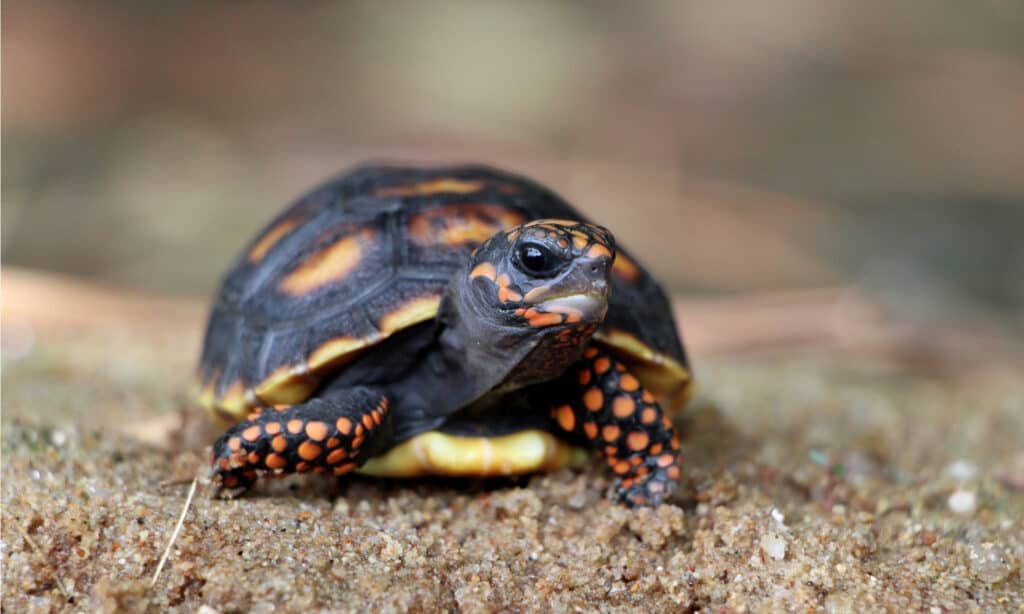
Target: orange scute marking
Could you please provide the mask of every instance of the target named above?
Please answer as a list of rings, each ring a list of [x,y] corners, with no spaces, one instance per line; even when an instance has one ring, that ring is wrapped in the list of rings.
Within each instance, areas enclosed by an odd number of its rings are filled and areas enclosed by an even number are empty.
[[[281,280],[278,285],[278,290],[293,296],[302,296],[326,285],[341,280],[356,268],[363,254],[362,244],[371,240],[374,232],[366,228],[357,235],[349,235],[313,254]]]
[[[327,437],[328,431],[328,426],[324,422],[318,421],[311,421],[305,425],[305,434],[312,440],[317,441],[321,441]]]
[[[641,451],[645,449],[649,442],[649,438],[648,434],[642,431],[635,431],[627,434],[626,443],[629,448],[634,451]]]
[[[566,431],[572,431],[575,427],[576,421],[574,413],[570,405],[562,405],[556,409],[557,422],[561,428]]]
[[[628,392],[632,392],[638,390],[640,385],[636,377],[629,373],[625,373],[620,378],[619,385],[621,389]]]
[[[314,461],[321,453],[321,447],[309,441],[306,441],[299,445],[297,452],[299,457],[307,461]]]
[[[584,393],[583,398],[584,406],[591,411],[599,411],[603,406],[604,402],[604,398],[601,390],[595,387],[591,387]]]
[[[291,419],[287,424],[287,428],[288,432],[294,434],[298,434],[302,432],[304,425],[301,419]]]
[[[612,267],[612,274],[628,282],[634,282],[639,278],[640,274],[638,266],[629,258],[620,252],[616,256],[615,262]]]
[[[285,458],[281,455],[274,453],[268,454],[265,460],[265,464],[268,468],[273,469],[282,469],[287,466],[287,462]]]
[[[633,414],[635,410],[635,402],[631,397],[624,395],[616,397],[613,403],[613,414],[619,418],[626,418]]]
[[[399,196],[415,196],[445,193],[465,194],[479,191],[485,185],[483,181],[477,180],[465,180],[448,177],[443,177],[416,184],[384,187],[376,190],[376,196],[382,197]]]
[[[595,258],[602,257],[611,258],[612,254],[610,250],[605,246],[599,243],[591,246],[586,255],[591,258]]]
[[[482,262],[473,268],[470,273],[470,278],[485,277],[494,281],[496,278],[496,271],[493,265],[489,262]]]
[[[254,442],[258,440],[262,432],[259,426],[254,425],[247,428],[241,433],[241,437],[247,441]]]
[[[481,244],[499,232],[513,227],[524,222],[523,216],[502,206],[492,204],[467,203],[435,207],[415,215],[409,221],[409,236],[414,243],[423,246],[432,246],[439,245],[453,247]]]
[[[337,420],[336,425],[337,430],[342,434],[347,435],[351,434],[352,425],[351,421],[347,418],[343,417]]]
[[[248,255],[248,261],[255,264],[260,262],[274,245],[298,225],[300,221],[297,219],[287,219],[282,221],[265,233],[252,248]]]

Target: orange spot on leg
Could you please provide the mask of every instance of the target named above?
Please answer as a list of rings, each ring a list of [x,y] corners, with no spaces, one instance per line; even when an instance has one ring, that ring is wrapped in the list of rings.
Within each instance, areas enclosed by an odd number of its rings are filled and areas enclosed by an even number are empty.
[[[630,397],[625,395],[621,395],[616,397],[613,403],[613,414],[617,417],[621,419],[627,418],[632,415],[635,410],[635,401]]]
[[[559,425],[563,430],[571,432],[575,427],[576,421],[574,413],[570,405],[563,405],[557,408],[557,420]]]
[[[648,434],[642,431],[636,431],[629,433],[626,441],[629,448],[634,451],[641,451],[645,449],[649,442],[649,438]]]
[[[306,441],[299,445],[298,452],[299,457],[307,461],[312,461],[319,457],[321,450],[320,446],[308,441]]]

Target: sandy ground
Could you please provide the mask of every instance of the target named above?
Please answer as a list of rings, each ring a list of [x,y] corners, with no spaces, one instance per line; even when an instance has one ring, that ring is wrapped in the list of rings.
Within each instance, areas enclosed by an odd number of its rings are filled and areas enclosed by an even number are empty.
[[[183,505],[191,476],[206,473],[203,425],[188,402],[189,380],[204,309],[201,303],[61,288],[5,272],[3,331],[2,605],[4,612],[93,611],[304,611],[827,611],[1024,612],[1024,386],[1018,364],[897,363],[796,350],[739,356],[693,348],[701,391],[680,423],[687,463],[677,499],[657,509],[624,510],[601,499],[610,476],[598,465],[496,484],[465,481],[281,480],[238,501],[214,501],[202,482],[166,565],[153,587],[150,582]]]

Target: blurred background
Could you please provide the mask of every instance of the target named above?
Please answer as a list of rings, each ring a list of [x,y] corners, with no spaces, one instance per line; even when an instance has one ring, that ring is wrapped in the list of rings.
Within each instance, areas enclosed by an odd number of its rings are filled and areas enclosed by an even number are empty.
[[[58,271],[121,286],[192,296],[207,296],[244,243],[292,198],[348,165],[368,159],[489,163],[534,176],[612,229],[674,291],[701,296],[765,296],[811,288],[851,291],[926,329],[982,330],[995,339],[1024,337],[1024,13],[1016,1],[900,3],[898,13],[889,2],[827,3],[808,1],[764,3],[664,2],[380,2],[310,3],[5,1],[2,9],[2,257],[4,265]]]

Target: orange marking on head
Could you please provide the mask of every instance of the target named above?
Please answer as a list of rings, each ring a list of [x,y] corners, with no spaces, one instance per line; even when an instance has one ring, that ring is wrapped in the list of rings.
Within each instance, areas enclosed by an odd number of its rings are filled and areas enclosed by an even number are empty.
[[[640,386],[640,384],[636,377],[629,373],[625,373],[620,376],[619,386],[623,391],[632,392],[638,390]]]
[[[258,263],[262,260],[273,246],[299,224],[301,220],[295,219],[285,219],[266,232],[257,242],[250,251],[248,255],[248,261],[253,264]]]
[[[644,450],[648,445],[650,440],[648,434],[642,431],[635,431],[628,434],[626,440],[627,446],[632,450],[636,452]]]
[[[378,189],[375,194],[379,197],[432,195],[444,193],[459,194],[466,194],[478,191],[486,184],[479,180],[466,180],[449,177],[442,177],[415,184],[383,187]]]
[[[321,441],[327,437],[328,431],[328,427],[326,423],[319,421],[310,421],[305,426],[305,434],[312,440],[317,441]]]
[[[348,463],[341,465],[334,468],[333,472],[335,476],[339,476],[345,474],[353,470],[358,466],[354,463]]]
[[[264,427],[265,432],[270,435],[275,435],[281,432],[281,424],[277,422],[268,422]]]
[[[271,469],[284,469],[287,465],[287,460],[282,456],[275,453],[271,453],[266,456],[265,463],[266,466]]]
[[[579,371],[578,377],[578,381],[580,385],[588,385],[592,377],[592,372],[588,369],[584,368]]]
[[[610,443],[616,441],[619,437],[621,433],[620,428],[616,425],[605,425],[602,429],[602,437],[605,441]]]
[[[592,440],[597,438],[598,432],[598,428],[595,422],[584,422],[584,431],[588,439]]]
[[[559,425],[563,430],[571,432],[575,427],[576,421],[574,413],[570,405],[566,404],[557,408],[556,413],[557,421]]]
[[[528,291],[523,299],[528,303],[533,304],[540,302],[549,291],[551,291],[551,287],[547,285],[538,286]]]
[[[587,252],[587,256],[591,258],[596,258],[601,257],[612,258],[612,252],[605,246],[596,242],[595,244],[591,246]]]
[[[231,437],[228,442],[229,449],[233,452],[238,452],[241,447],[241,441],[239,437]]]
[[[367,243],[373,238],[373,231],[364,228],[358,235],[348,235],[310,256],[280,281],[277,287],[280,291],[293,296],[303,296],[324,286],[343,279],[356,268],[363,255],[363,243]]]
[[[588,388],[583,395],[583,403],[586,408],[591,411],[598,411],[603,407],[604,401],[603,394],[599,388],[595,387]]]
[[[574,247],[578,250],[582,250],[588,246],[589,242],[589,237],[585,234],[575,230],[572,234],[572,238]]]
[[[248,462],[253,465],[258,465],[260,461],[260,455],[255,452],[250,452],[247,458]]]
[[[532,309],[529,309],[526,314],[528,322],[531,327],[542,327],[554,325],[562,323],[563,319],[562,315],[555,313],[539,313]],[[533,317],[530,317],[531,310],[534,314]]]
[[[298,434],[302,432],[304,424],[301,419],[291,419],[287,424],[287,429],[289,433],[294,434]]]
[[[520,293],[510,289],[509,287],[499,287],[498,292],[498,297],[501,302],[515,302],[520,301],[524,298]]]
[[[657,411],[652,407],[646,407],[641,414],[641,422],[644,424],[653,424],[657,419]]]
[[[635,403],[633,399],[626,395],[621,395],[616,397],[613,403],[613,414],[618,418],[623,419],[628,417],[634,413],[635,409]]]
[[[299,445],[297,452],[299,457],[307,461],[313,461],[320,455],[322,451],[320,446],[308,441],[305,441]]]
[[[600,375],[608,371],[611,366],[611,362],[609,358],[605,357],[599,357],[594,363],[594,369],[597,374]]]
[[[326,461],[329,464],[335,464],[347,458],[347,450],[340,448],[333,451],[327,456]]]
[[[496,282],[496,272],[494,266],[489,262],[482,262],[473,268],[470,273],[470,278],[484,277]]]
[[[254,442],[258,440],[262,432],[260,426],[254,425],[247,428],[241,433],[241,437],[245,440],[249,442]]]
[[[336,423],[336,427],[339,432],[344,435],[350,435],[352,427],[352,423],[350,419],[344,417],[340,417]]]
[[[657,465],[663,468],[668,467],[674,463],[675,459],[674,455],[670,454],[665,454],[658,457]]]
[[[623,475],[629,472],[632,466],[626,461],[619,461],[613,466],[613,470],[616,474]]]
[[[284,452],[288,447],[288,441],[284,436],[278,435],[273,438],[271,442],[271,448],[277,452]]]

